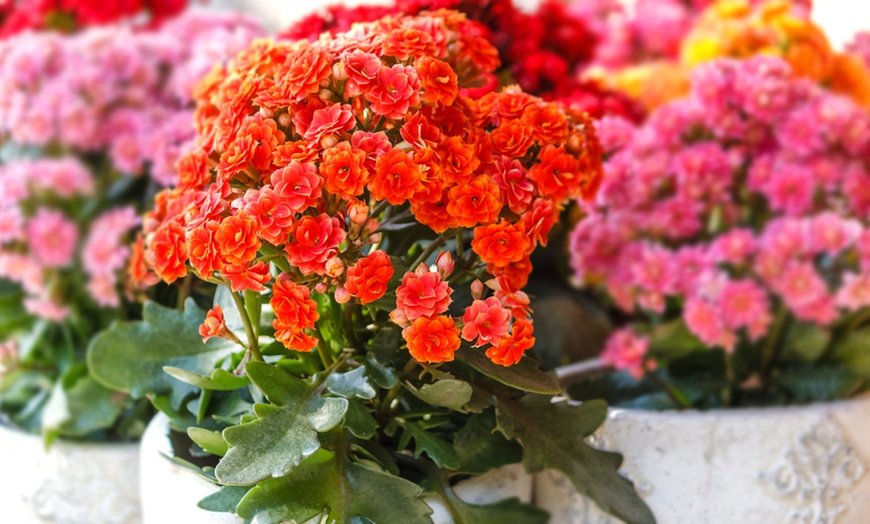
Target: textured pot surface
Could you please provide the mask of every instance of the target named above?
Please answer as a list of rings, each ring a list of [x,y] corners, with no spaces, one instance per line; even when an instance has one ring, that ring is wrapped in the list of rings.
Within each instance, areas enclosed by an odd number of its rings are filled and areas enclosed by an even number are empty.
[[[168,435],[168,419],[161,413],[148,426],[142,441],[141,460],[143,519],[144,524],[186,523],[191,524],[242,524],[242,519],[230,514],[205,511],[197,507],[197,502],[218,490],[217,486],[204,481],[188,470],[169,461],[163,455],[172,457],[172,450]],[[483,504],[492,503],[515,496],[525,502],[530,502],[532,495],[532,477],[526,474],[520,464],[515,464],[457,484],[454,489],[461,499],[472,504]],[[442,504],[431,497],[425,500],[434,509],[433,520],[436,524],[451,524],[452,520]]]
[[[600,448],[624,454],[623,473],[633,481],[637,490],[661,524],[757,524],[796,522],[811,524],[867,524],[870,519],[870,395],[856,399],[798,407],[726,410],[703,412],[655,412],[613,409],[602,427],[593,438],[593,444]],[[547,470],[535,482],[535,503],[552,514],[552,524],[607,524],[620,522],[603,513],[590,501],[578,495],[564,476]]]
[[[141,524],[139,493],[139,445],[132,443],[82,443],[58,441],[47,452],[40,437],[0,425],[0,522],[14,524],[48,523],[67,524]]]

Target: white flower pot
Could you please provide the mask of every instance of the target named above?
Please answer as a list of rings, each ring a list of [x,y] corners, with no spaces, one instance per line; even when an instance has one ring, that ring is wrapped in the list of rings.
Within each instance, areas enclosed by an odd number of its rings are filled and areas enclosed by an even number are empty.
[[[870,519],[870,395],[856,399],[798,407],[676,412],[658,412],[612,409],[602,428],[591,438],[594,446],[624,454],[623,473],[635,483],[635,487],[661,524],[760,524],[798,522],[808,524],[867,524]],[[553,524],[611,524],[619,521],[603,513],[590,501],[578,495],[565,477],[555,472],[547,471],[535,478],[535,504],[550,512]]]
[[[26,433],[0,424],[0,522],[12,524],[140,524],[138,443],[82,443],[59,440],[46,452],[41,437]]]
[[[203,524],[241,524],[243,520],[233,515],[206,511],[197,507],[197,503],[203,498],[217,491],[218,487],[197,477],[194,473],[166,459],[173,455],[168,435],[168,418],[160,413],[149,425],[143,437],[141,455],[141,492],[143,508],[143,524],[166,524],[170,523]],[[461,499],[472,504],[488,504],[515,496],[527,504],[532,498],[532,477],[526,474],[521,464],[515,464],[460,483],[453,488]],[[433,519],[436,524],[448,524],[452,522],[445,507],[437,500],[427,498],[426,502],[434,509]]]

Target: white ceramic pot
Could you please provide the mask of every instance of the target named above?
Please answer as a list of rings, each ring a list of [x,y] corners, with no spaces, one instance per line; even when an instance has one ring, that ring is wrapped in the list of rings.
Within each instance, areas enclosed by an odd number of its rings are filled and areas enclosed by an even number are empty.
[[[46,452],[41,437],[25,433],[19,430],[0,425],[0,522],[12,524],[140,524],[138,443],[79,443],[59,440]]]
[[[201,479],[191,472],[165,458],[173,455],[168,435],[168,418],[160,413],[149,425],[143,437],[141,455],[141,490],[144,524],[184,523],[189,524],[242,524],[242,520],[233,515],[206,511],[197,507],[197,501],[219,490],[217,486]],[[511,497],[516,497],[527,503],[531,501],[533,488],[532,477],[526,474],[520,464],[515,464],[460,483],[454,488],[460,499],[473,504],[493,503]],[[437,500],[427,498],[426,502],[434,509],[433,518],[435,524],[448,524],[452,522],[445,507]]]
[[[870,395],[856,399],[798,407],[677,412],[659,412],[613,409],[602,427],[591,440],[594,446],[624,454],[623,473],[635,483],[636,489],[655,515],[659,524],[762,524],[798,522],[808,524],[867,524],[870,519]],[[553,524],[612,524],[620,521],[603,513],[590,501],[578,495],[565,476],[548,470],[535,479],[535,504],[550,512]]]

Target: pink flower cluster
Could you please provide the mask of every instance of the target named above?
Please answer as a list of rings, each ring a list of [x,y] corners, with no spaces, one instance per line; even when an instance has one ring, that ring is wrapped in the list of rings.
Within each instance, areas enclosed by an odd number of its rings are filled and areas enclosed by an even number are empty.
[[[766,336],[776,309],[782,308],[799,320],[825,326],[844,314],[870,305],[870,115],[851,100],[796,77],[784,61],[770,57],[757,57],[746,61],[720,60],[698,67],[693,76],[692,95],[659,108],[640,127],[613,116],[599,122],[599,136],[608,155],[605,179],[596,201],[586,205],[589,215],[571,234],[572,263],[580,280],[598,283],[621,310],[651,319],[678,310],[690,331],[706,344],[732,350],[741,335],[754,342]],[[619,348],[634,352],[639,345],[617,339],[604,355],[607,360],[626,369],[635,369],[621,361]]]
[[[215,13],[193,10],[153,31],[135,31],[128,27],[115,26],[89,29],[71,36],[50,32],[20,34],[0,43],[0,141],[6,135],[17,143],[38,146],[57,145],[76,152],[106,152],[116,169],[126,174],[139,174],[148,169],[154,179],[167,186],[177,181],[173,165],[195,136],[193,125],[193,90],[195,83],[215,65],[228,59],[264,33],[259,23],[236,13]]]

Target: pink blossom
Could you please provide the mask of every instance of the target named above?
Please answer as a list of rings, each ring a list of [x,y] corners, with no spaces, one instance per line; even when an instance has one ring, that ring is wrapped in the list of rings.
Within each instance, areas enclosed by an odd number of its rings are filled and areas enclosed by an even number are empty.
[[[485,300],[475,300],[465,311],[463,318],[464,325],[461,334],[463,339],[471,342],[476,340],[475,348],[487,344],[498,345],[503,337],[509,332],[511,314],[507,309],[503,308],[499,300],[494,297],[490,297]]]
[[[55,322],[61,322],[69,315],[70,311],[69,307],[64,306],[44,297],[29,297],[24,299],[24,306],[27,311],[39,317]]]
[[[29,221],[26,227],[30,250],[35,260],[43,267],[63,267],[71,264],[78,236],[78,230],[76,225],[59,212],[44,208],[39,210]]]
[[[649,365],[645,363],[646,355],[649,349],[650,344],[647,339],[636,335],[631,328],[624,328],[613,333],[608,340],[604,350],[601,354],[601,360],[606,364],[612,365],[618,370],[625,370],[633,377],[638,379],[642,376]]]
[[[10,207],[6,208],[0,208],[0,245],[14,241],[21,240],[24,236],[24,217],[18,207]]]
[[[426,269],[413,272],[408,272],[403,276],[401,284],[396,290],[397,308],[403,312],[407,320],[412,322],[420,317],[432,317],[446,311],[451,301],[450,297],[452,290],[446,281],[442,281],[439,272],[430,272]]]
[[[733,330],[742,327],[753,326],[757,329],[766,330],[763,326],[764,322],[758,319],[765,319],[770,320],[770,305],[765,290],[752,280],[746,279],[728,281],[723,287],[719,298],[719,302],[722,318],[726,325]]]
[[[755,250],[756,242],[753,234],[749,229],[743,228],[739,228],[730,231],[716,238],[711,245],[711,254],[715,259],[737,265],[746,263]]]
[[[812,218],[809,224],[809,231],[810,251],[816,253],[826,253],[832,256],[836,256],[848,246],[854,243],[863,230],[861,224],[855,220],[845,220],[839,215],[833,212],[824,212]]]
[[[725,338],[726,330],[719,311],[709,301],[699,298],[692,298],[687,301],[684,306],[683,317],[689,330],[694,334],[705,344],[712,346],[722,345]]]
[[[314,111],[310,125],[303,135],[306,140],[317,142],[322,138],[331,136],[340,132],[349,130],[354,127],[354,116],[351,106],[347,104],[333,104],[321,109]]]
[[[841,287],[838,291],[835,298],[836,306],[854,311],[865,307],[870,306],[870,274],[866,273],[857,274],[851,272],[843,274],[843,283]]]
[[[103,307],[118,307],[120,303],[118,292],[116,288],[117,283],[115,279],[112,275],[99,275],[92,276],[87,285],[87,290],[96,303]]]
[[[818,302],[824,298],[827,292],[827,287],[824,281],[812,265],[806,262],[793,262],[784,268],[780,275],[772,284],[773,289],[782,296],[790,308],[805,307]]]
[[[813,172],[803,166],[780,163],[762,190],[767,197],[772,209],[783,212],[788,215],[795,216],[803,215],[811,210],[814,195],[817,188]]]

